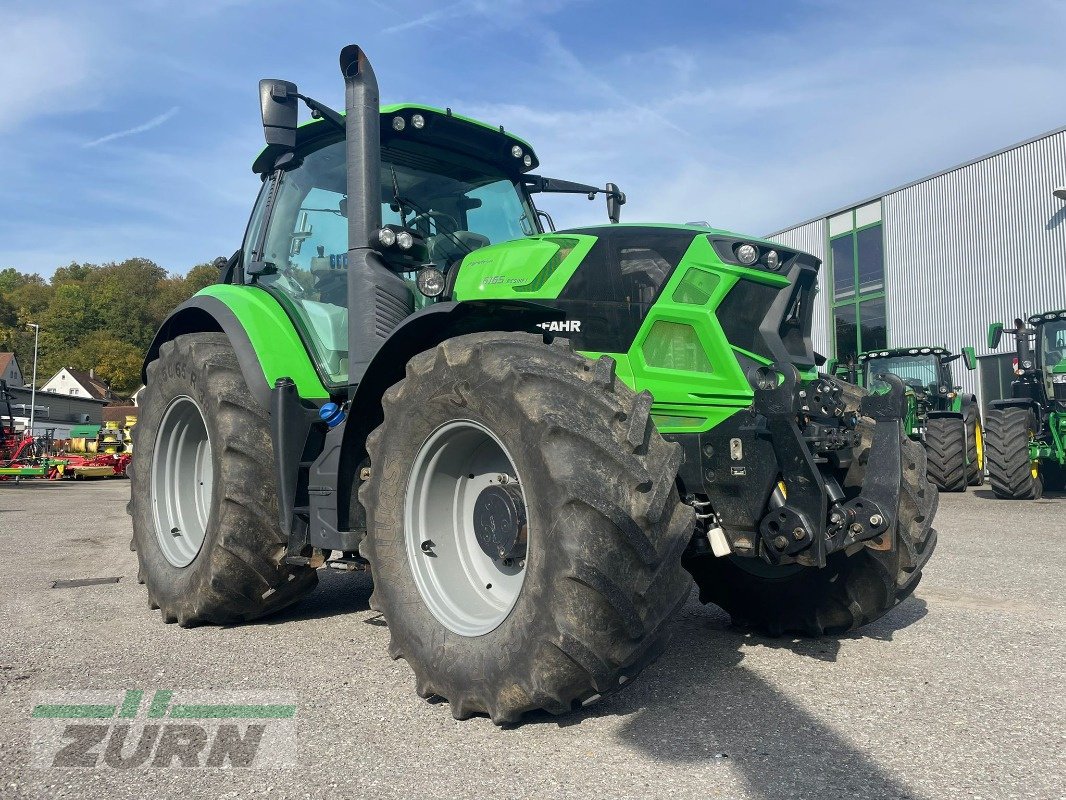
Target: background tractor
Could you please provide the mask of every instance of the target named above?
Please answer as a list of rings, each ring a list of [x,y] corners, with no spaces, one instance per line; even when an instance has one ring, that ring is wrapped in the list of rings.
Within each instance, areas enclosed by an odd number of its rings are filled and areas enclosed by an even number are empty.
[[[881,374],[890,373],[900,378],[907,389],[908,410],[904,420],[904,429],[910,438],[924,443],[928,460],[929,479],[942,491],[965,491],[967,486],[982,485],[984,472],[983,429],[979,404],[973,395],[963,394],[953,379],[951,363],[961,358],[969,371],[976,369],[976,358],[973,348],[967,347],[958,355],[940,347],[909,347],[867,352],[859,356],[860,384],[870,389],[877,383]]]
[[[993,490],[998,497],[1012,499],[1038,499],[1045,488],[1057,491],[1066,490],[1066,310],[1033,315],[1027,321],[1016,319],[1014,330],[1005,330],[1001,322],[989,325],[988,348],[997,349],[1004,332],[1015,338],[1016,352],[1010,398],[992,401],[987,416],[987,446],[989,477]]]
[[[241,248],[224,264],[219,280],[173,312],[148,350],[131,477],[134,545],[151,606],[177,624],[232,623],[263,616],[296,602],[316,585],[316,568],[370,569],[375,587],[370,603],[388,621],[391,655],[410,663],[419,695],[446,697],[457,719],[481,712],[505,724],[536,708],[562,714],[620,688],[657,657],[695,576],[702,598],[764,631],[818,634],[851,630],[881,616],[912,592],[935,545],[936,493],[926,479],[924,452],[903,434],[904,388],[898,379],[879,397],[818,374],[810,336],[818,259],[770,242],[702,227],[617,224],[624,196],[614,184],[599,187],[534,175],[539,160],[530,144],[499,127],[422,105],[379,106],[377,80],[363,52],[353,44],[341,52],[346,112],[340,114],[279,79],[259,84],[266,146],[252,166],[264,181]],[[552,191],[606,196],[609,225],[557,231],[533,198]],[[311,108],[313,120],[297,125],[298,100]]]

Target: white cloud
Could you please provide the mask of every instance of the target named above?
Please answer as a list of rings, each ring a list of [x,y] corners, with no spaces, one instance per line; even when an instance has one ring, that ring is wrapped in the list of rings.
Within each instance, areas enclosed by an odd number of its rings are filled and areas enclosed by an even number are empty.
[[[89,148],[118,139],[146,132],[160,126],[173,117],[179,112],[179,107],[175,106],[163,113],[156,116],[144,123],[130,128],[108,134],[93,140],[86,142],[82,145],[85,148]]]

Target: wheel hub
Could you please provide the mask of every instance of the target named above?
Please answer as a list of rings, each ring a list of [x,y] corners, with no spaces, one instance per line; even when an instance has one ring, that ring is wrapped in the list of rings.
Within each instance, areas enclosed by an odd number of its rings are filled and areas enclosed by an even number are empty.
[[[473,523],[476,539],[483,552],[492,559],[513,560],[524,558],[526,547],[526,511],[520,487],[517,483],[491,484],[480,492],[474,504]]]

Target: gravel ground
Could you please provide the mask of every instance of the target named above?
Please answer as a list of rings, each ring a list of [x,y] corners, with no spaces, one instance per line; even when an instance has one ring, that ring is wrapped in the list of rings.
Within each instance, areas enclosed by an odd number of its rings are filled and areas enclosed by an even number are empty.
[[[369,581],[365,575],[325,574],[315,594],[277,619],[241,627],[184,629],[163,625],[138,583],[125,507],[129,484],[118,482],[0,484],[0,535],[8,553],[0,568],[0,797],[338,797],[597,796],[605,798],[1061,798],[1066,796],[1066,602],[1062,591],[1066,562],[1066,497],[1015,503],[994,500],[988,490],[942,496],[937,522],[941,542],[915,595],[886,618],[849,637],[774,641],[731,629],[723,612],[691,601],[682,614],[671,649],[630,688],[585,712],[561,719],[539,717],[515,729],[501,731],[484,718],[454,722],[446,705],[419,700],[406,664],[387,659],[387,629],[368,607]],[[295,769],[143,769],[34,769],[30,716],[39,692],[69,689],[286,690],[297,697]],[[52,589],[53,580],[116,577],[119,583]]]

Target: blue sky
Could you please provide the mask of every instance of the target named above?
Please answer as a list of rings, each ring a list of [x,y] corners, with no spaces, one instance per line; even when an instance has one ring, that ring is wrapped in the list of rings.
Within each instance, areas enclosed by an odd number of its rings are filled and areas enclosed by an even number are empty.
[[[762,234],[1066,123],[1066,3],[1049,0],[1002,2],[685,2],[669,3],[472,0],[449,2],[362,0],[203,0],[84,3],[0,1],[0,71],[6,91],[0,106],[0,140],[5,161],[0,190],[0,265],[47,274],[72,260],[98,262],[145,255],[177,273],[238,247],[258,183],[249,166],[262,144],[256,87],[259,77],[290,78],[305,92],[339,108],[344,102],[336,55],[346,42],[363,44],[375,65],[384,100],[432,103],[503,125],[535,144],[544,174],[601,184],[613,179],[629,194],[624,220],[699,221]],[[577,198],[553,198],[547,205],[561,225],[603,221],[603,207]]]

